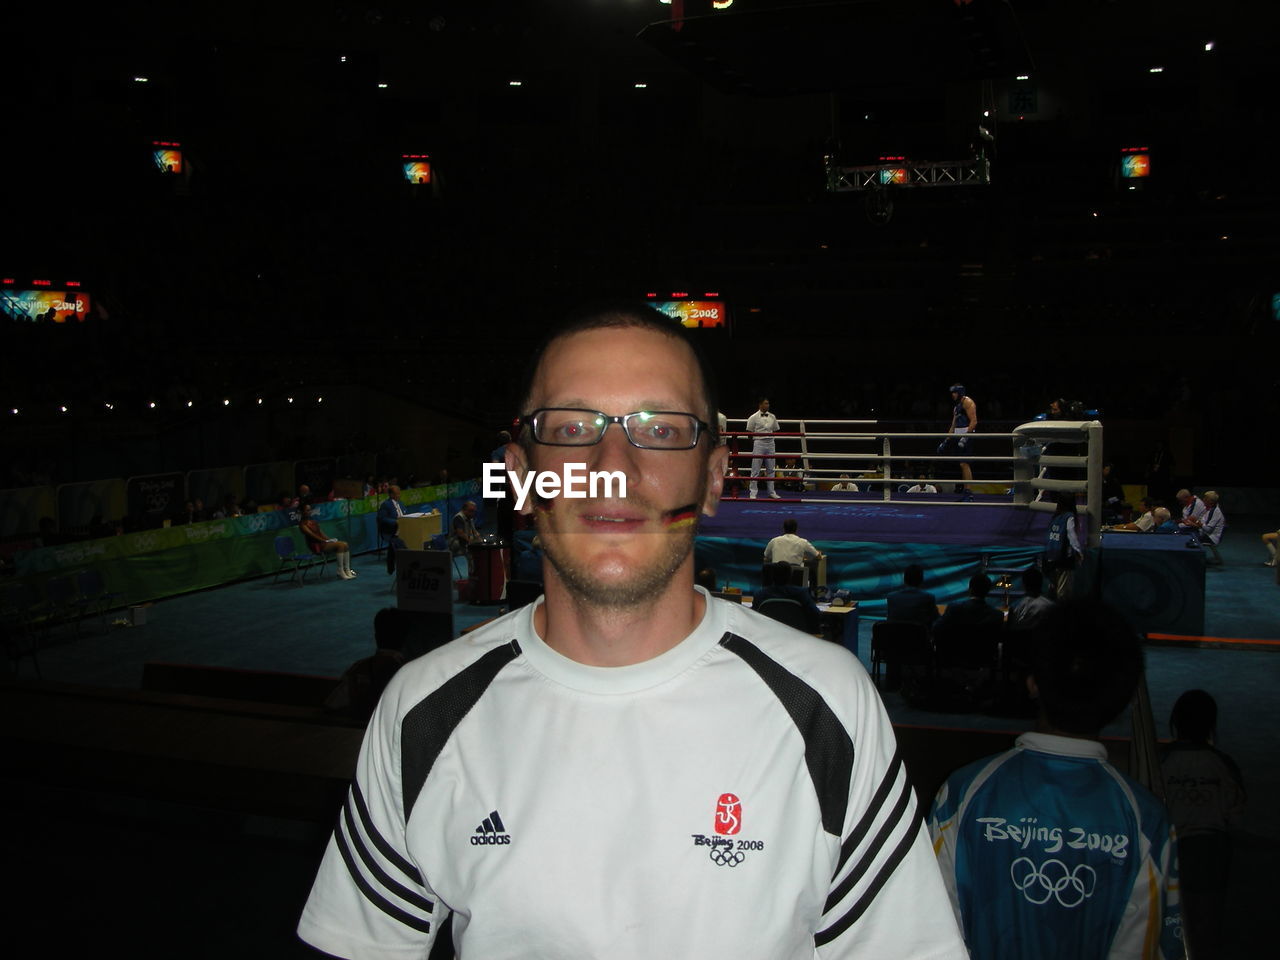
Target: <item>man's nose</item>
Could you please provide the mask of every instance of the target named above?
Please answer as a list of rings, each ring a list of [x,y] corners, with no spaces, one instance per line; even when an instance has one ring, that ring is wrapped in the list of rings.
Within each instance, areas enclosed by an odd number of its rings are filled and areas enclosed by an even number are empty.
[[[639,460],[638,455],[644,453],[629,441],[621,424],[610,424],[600,442],[588,449],[592,452],[588,465],[590,469],[609,472],[620,471],[626,477],[628,486],[639,481],[640,475]]]

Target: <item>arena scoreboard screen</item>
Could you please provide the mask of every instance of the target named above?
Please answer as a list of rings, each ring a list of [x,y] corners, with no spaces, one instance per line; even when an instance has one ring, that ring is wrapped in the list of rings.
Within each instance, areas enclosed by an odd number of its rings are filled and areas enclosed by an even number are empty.
[[[1151,177],[1151,166],[1150,151],[1144,147],[1137,147],[1133,148],[1123,148],[1121,152],[1121,177],[1128,180],[1146,178]]]
[[[180,143],[172,141],[151,141],[153,163],[159,171],[166,174],[183,174],[183,157]]]
[[[401,159],[403,174],[408,183],[426,185],[432,182],[432,169],[429,155],[421,154],[402,154]]]
[[[14,278],[6,276],[0,284],[0,314],[11,320],[29,323],[82,323],[87,319],[91,306],[90,295],[80,290],[78,281],[66,281],[58,285],[58,290],[51,280],[34,280],[27,284],[19,284]]]
[[[655,292],[648,293],[646,298],[649,305],[678,321],[684,326],[691,329],[727,328],[727,309],[718,293],[710,292],[699,295],[684,291],[675,291],[665,297]]]

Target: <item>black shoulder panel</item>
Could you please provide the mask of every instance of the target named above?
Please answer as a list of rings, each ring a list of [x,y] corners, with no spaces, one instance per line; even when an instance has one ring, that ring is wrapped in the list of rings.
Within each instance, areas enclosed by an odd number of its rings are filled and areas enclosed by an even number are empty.
[[[790,715],[804,741],[806,762],[820,805],[823,828],[832,835],[842,836],[854,759],[853,743],[847,731],[823,699],[813,688],[769,657],[755,645],[741,637],[727,632],[720,644],[739,657],[759,675]]]
[[[445,683],[410,710],[403,718],[401,732],[401,766],[404,816],[407,823],[418,795],[438,756],[455,729],[480,698],[501,669],[521,654],[519,643],[514,640],[491,650]]]

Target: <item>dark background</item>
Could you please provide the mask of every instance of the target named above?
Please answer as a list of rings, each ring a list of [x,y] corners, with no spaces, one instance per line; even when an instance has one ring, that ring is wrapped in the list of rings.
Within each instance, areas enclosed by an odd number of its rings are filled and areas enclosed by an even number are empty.
[[[476,438],[414,465],[423,477],[441,467],[465,471],[514,412],[514,384],[532,342],[565,307],[590,297],[719,291],[733,316],[732,334],[707,334],[728,414],[745,417],[765,392],[781,416],[892,418],[932,428],[949,414],[947,385],[964,380],[987,421],[1028,419],[1059,395],[1102,409],[1126,482],[1140,482],[1156,441],[1173,446],[1177,475],[1201,483],[1245,485],[1273,478],[1277,332],[1270,297],[1280,290],[1275,164],[1277,11],[1269,3],[908,1],[820,4],[739,1],[722,13],[688,0],[682,30],[646,26],[673,16],[658,0],[530,0],[123,5],[89,11],[7,14],[4,222],[0,267],[7,278],[80,279],[97,309],[82,326],[1,325],[5,487],[297,457],[376,454],[391,441],[313,397],[389,396],[473,423]],[[826,191],[823,154],[854,164],[892,155],[924,160],[966,159],[980,146],[991,161],[992,185],[891,191],[892,218],[878,223],[863,194]],[[1149,146],[1154,176],[1133,192],[1118,180],[1120,149]],[[180,140],[190,173],[166,180],[150,164],[152,139]],[[399,155],[429,152],[439,175],[435,190],[415,190],[401,179]]]

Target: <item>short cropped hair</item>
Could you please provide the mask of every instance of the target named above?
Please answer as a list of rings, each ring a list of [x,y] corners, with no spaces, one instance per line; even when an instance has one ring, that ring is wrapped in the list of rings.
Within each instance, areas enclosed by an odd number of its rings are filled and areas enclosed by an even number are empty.
[[[544,356],[553,344],[576,334],[601,329],[645,329],[661,334],[684,344],[692,353],[702,381],[702,396],[705,408],[699,417],[709,425],[709,449],[719,445],[718,404],[715,380],[704,353],[679,321],[651,307],[627,302],[612,302],[584,307],[572,313],[549,331],[532,355],[524,375],[520,396],[520,415],[529,413],[533,386]],[[521,430],[520,441],[526,444],[533,442],[530,431]]]
[[[1095,735],[1129,704],[1141,674],[1143,658],[1138,635],[1118,612],[1099,602],[1075,598],[1057,604],[1044,616],[1031,647],[1031,673],[1038,689],[1040,705],[1050,726],[1068,733],[1087,736]]]
[[[991,579],[983,574],[976,574],[970,578],[968,587],[970,595],[979,598],[984,598],[989,594],[993,584]]]
[[[918,564],[910,564],[905,569],[903,573],[903,581],[906,586],[917,587],[921,586],[924,580],[924,571],[922,566]]]
[[[1028,596],[1035,597],[1040,596],[1043,588],[1043,582],[1044,578],[1041,570],[1033,566],[1023,571],[1022,576],[1022,580]]]
[[[1175,738],[1182,740],[1204,741],[1212,737],[1216,727],[1217,715],[1217,703],[1208,692],[1201,689],[1187,690],[1180,695],[1173,708],[1170,720],[1170,728]]]
[[[788,518],[783,521],[783,527],[784,533],[791,534],[796,533],[798,526],[797,521],[793,518]]]

